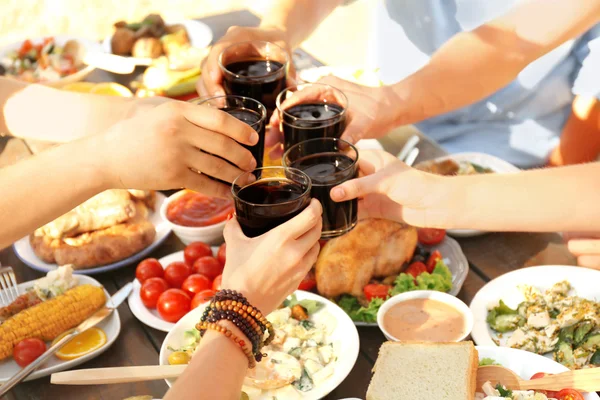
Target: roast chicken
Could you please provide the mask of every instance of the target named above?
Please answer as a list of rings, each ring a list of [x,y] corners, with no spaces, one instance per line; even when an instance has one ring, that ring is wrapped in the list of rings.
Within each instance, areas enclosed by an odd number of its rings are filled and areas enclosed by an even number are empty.
[[[381,219],[369,219],[360,221],[352,231],[338,238],[330,240],[322,249],[316,263],[316,280],[319,293],[327,297],[336,297],[342,294],[350,294],[358,297],[362,296],[363,288],[371,279],[385,277],[399,273],[407,261],[411,260],[418,241],[416,228],[402,223]]]

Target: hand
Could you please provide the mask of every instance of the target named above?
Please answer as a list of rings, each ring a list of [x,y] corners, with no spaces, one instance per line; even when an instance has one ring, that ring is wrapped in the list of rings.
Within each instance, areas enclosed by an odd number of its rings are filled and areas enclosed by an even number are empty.
[[[118,123],[105,134],[90,138],[96,141],[96,146],[111,188],[153,189],[162,190],[186,187],[212,196],[223,197],[230,197],[230,187],[209,177],[213,177],[230,183],[244,171],[251,171],[256,167],[256,163],[250,151],[238,143],[252,145],[258,142],[258,135],[251,127],[224,112],[207,107],[203,107],[184,102],[170,101],[151,110]]]
[[[600,232],[596,232],[594,233],[565,233],[562,237],[566,240],[569,251],[577,257],[577,262],[579,266],[591,268],[600,270]]]
[[[362,177],[348,181],[331,189],[331,198],[337,202],[359,198],[358,208],[359,218],[383,218],[402,222],[421,227],[443,227],[443,218],[431,211],[437,206],[436,201],[440,198],[444,198],[441,192],[443,187],[438,184],[442,177],[422,172],[409,167],[392,155],[380,150],[369,150],[360,153],[359,166],[359,173]]]
[[[219,66],[218,59],[224,49],[236,43],[256,40],[272,42],[278,45],[287,51],[290,61],[289,66],[288,79],[295,79],[295,73],[292,60],[292,52],[285,39],[284,31],[274,28],[257,28],[239,27],[235,26],[229,28],[226,33],[212,48],[202,67],[201,77],[198,81],[197,86],[197,90],[201,97],[212,96],[217,96],[225,94],[222,84],[223,77],[222,72]]]
[[[320,249],[319,241],[322,228],[322,208],[319,202],[313,199],[308,207],[291,220],[258,237],[252,238],[245,237],[235,217],[227,223],[224,234],[227,245],[226,264],[223,274],[222,287],[235,290],[243,294],[251,304],[258,307],[265,316],[274,310],[293,292],[315,263]]]

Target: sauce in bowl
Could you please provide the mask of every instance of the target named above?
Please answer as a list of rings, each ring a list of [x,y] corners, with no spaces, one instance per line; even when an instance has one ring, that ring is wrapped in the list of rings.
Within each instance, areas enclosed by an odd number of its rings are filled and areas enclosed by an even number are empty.
[[[383,326],[391,336],[401,341],[415,341],[446,342],[457,341],[464,337],[467,325],[465,316],[456,308],[441,301],[427,298],[416,298],[400,302],[390,307],[383,316]]]
[[[187,191],[175,199],[167,206],[166,215],[169,221],[175,224],[188,227],[204,227],[216,224],[226,220],[228,216],[234,213],[233,201],[224,199],[209,197],[197,192]]]

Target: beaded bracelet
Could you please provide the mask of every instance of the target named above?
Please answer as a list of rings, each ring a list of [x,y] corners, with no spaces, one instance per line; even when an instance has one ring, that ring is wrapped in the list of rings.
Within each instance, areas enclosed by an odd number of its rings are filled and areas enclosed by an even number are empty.
[[[245,341],[237,336],[230,330],[216,323],[199,322],[196,327],[199,331],[204,332],[208,330],[213,330],[222,334],[231,339],[235,344],[239,346],[245,355],[248,359],[248,367],[251,369],[255,367],[257,362],[253,354],[251,349],[247,346]]]

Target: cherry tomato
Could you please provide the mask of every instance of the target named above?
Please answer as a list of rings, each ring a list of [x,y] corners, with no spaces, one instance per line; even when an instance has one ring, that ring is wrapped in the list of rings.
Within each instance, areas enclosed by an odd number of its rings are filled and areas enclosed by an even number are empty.
[[[223,243],[219,248],[217,255],[217,258],[220,263],[224,266],[226,262],[226,243]]]
[[[584,398],[582,394],[576,390],[572,389],[564,389],[560,391],[554,396],[554,397],[559,400],[584,400]]]
[[[558,392],[554,391],[542,390],[535,390],[546,395],[547,397],[552,398],[556,398],[556,396]],[[542,378],[548,375],[553,375],[551,374],[546,373],[542,372],[541,372],[534,374],[530,379],[530,380]]]
[[[212,256],[213,254],[211,248],[208,244],[201,242],[193,242],[188,245],[184,250],[184,257],[185,261],[188,265],[192,266],[197,259],[201,257],[208,256]]]
[[[173,262],[166,267],[164,275],[164,279],[166,280],[170,287],[175,288],[180,288],[187,277],[192,274],[192,268],[187,264],[183,262]]]
[[[412,275],[414,278],[418,277],[421,273],[426,272],[427,272],[427,268],[425,264],[421,262],[417,261],[410,264],[408,268],[406,269],[405,273]]]
[[[307,274],[300,283],[298,287],[299,290],[303,290],[308,291],[312,290],[316,285],[316,278],[314,273],[311,269]]]
[[[222,289],[222,275],[218,275],[214,280],[212,286],[212,290],[216,292]]]
[[[441,253],[437,250],[436,250],[431,253],[431,254],[428,260],[427,261],[427,272],[432,273],[438,261],[442,259]]]
[[[189,294],[191,298],[197,293],[204,290],[212,288],[212,281],[207,277],[203,275],[199,274],[192,274],[186,278],[186,279],[183,283],[181,288]]]
[[[32,42],[28,39],[22,43],[22,44],[18,52],[20,57],[22,57],[30,51],[33,47],[33,46]]]
[[[215,279],[217,276],[222,274],[224,267],[217,259],[211,256],[208,256],[199,258],[194,262],[193,267],[193,271],[206,276],[210,279]]]
[[[142,285],[140,291],[140,297],[143,303],[146,307],[151,309],[156,308],[158,297],[165,291],[169,288],[169,284],[162,278],[158,277],[154,277],[146,280]]]
[[[45,342],[37,338],[28,338],[21,341],[14,347],[13,352],[13,357],[18,365],[22,367],[26,367],[28,365],[36,359],[46,351],[46,346]]]
[[[162,278],[164,275],[164,271],[159,261],[154,258],[148,258],[139,263],[136,269],[136,277],[141,284],[146,280],[153,277],[157,277]]]
[[[176,322],[184,316],[191,308],[191,300],[188,294],[184,291],[180,289],[168,289],[159,296],[157,304],[157,309],[160,316],[167,322]]]
[[[191,308],[193,309],[204,303],[209,302],[213,298],[216,293],[212,290],[205,290],[198,293],[196,293],[191,303]]]
[[[198,94],[195,90],[194,92],[177,96],[164,96],[177,100],[182,101],[186,101],[198,98]]]
[[[370,301],[374,298],[378,298],[385,299],[388,297],[389,291],[391,289],[391,285],[377,284],[368,284],[362,289],[368,301]]]
[[[446,231],[442,229],[426,228],[418,228],[418,238],[419,242],[425,245],[434,245],[440,243],[445,237]]]

